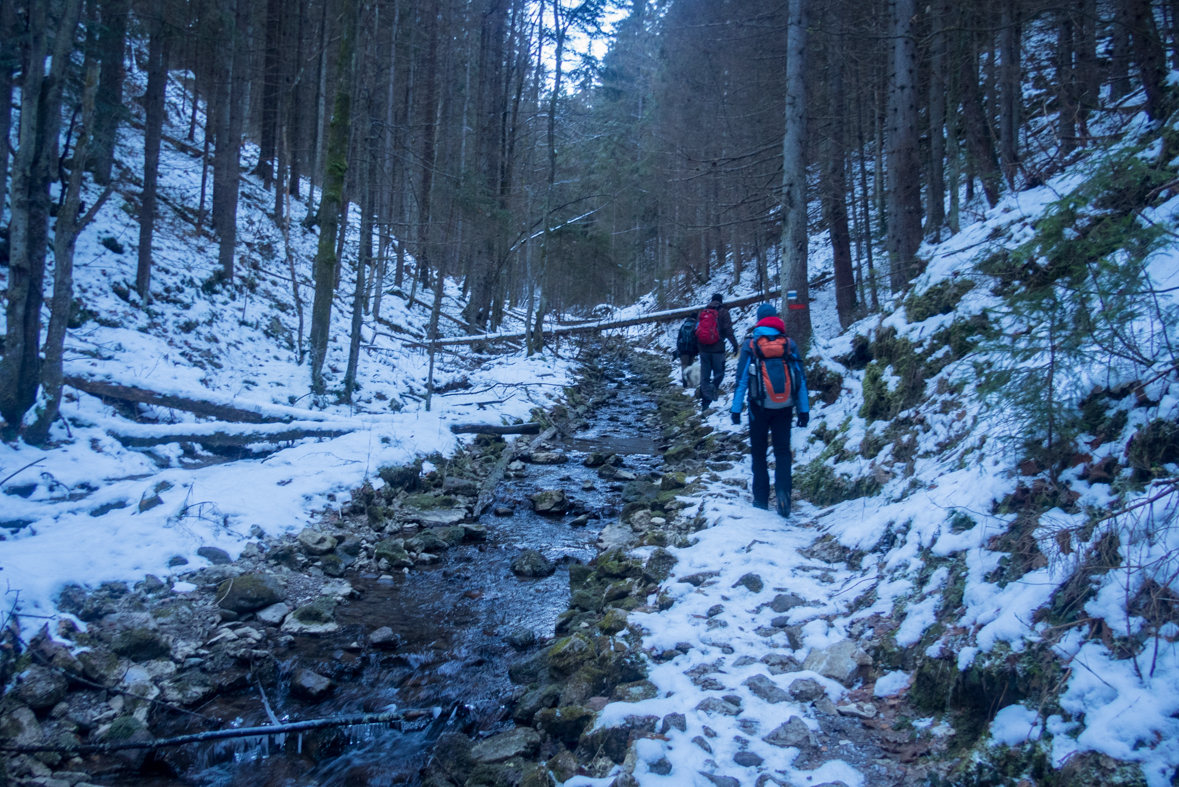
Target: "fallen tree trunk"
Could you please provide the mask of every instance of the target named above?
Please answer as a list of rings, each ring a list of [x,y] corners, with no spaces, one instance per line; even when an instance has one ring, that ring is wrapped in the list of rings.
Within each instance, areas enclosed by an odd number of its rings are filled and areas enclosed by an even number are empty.
[[[118,399],[123,401],[158,406],[187,412],[221,421],[258,424],[290,422],[296,420],[323,420],[317,413],[276,405],[262,405],[259,410],[250,410],[219,402],[162,393],[142,388],[67,373],[64,378],[64,384],[86,393],[106,399]],[[274,413],[268,416],[263,410],[270,410]]]
[[[338,437],[356,431],[361,427],[344,426],[337,424],[305,423],[296,422],[291,424],[274,424],[274,429],[258,429],[246,431],[236,431],[224,428],[219,429],[217,424],[194,424],[182,425],[174,430],[162,430],[152,427],[143,430],[121,431],[108,432],[126,447],[148,447],[176,442],[187,442],[216,447],[237,447],[266,442],[278,443],[312,437]]]
[[[528,423],[519,425],[501,426],[477,424],[453,424],[449,427],[451,432],[455,434],[477,434],[508,435],[512,434],[525,435],[533,435],[541,433],[541,425],[537,423]]]
[[[550,427],[524,446],[524,437],[517,438],[510,446],[505,447],[492,471],[484,481],[479,492],[473,514],[475,518],[481,516],[494,501],[496,489],[505,472],[507,465],[515,458],[526,453],[530,453],[543,442],[552,438],[557,432],[556,427]]]
[[[432,716],[431,711],[417,710],[363,714],[310,720],[268,726],[215,730],[156,740],[98,744],[81,744],[74,746],[0,744],[0,750],[19,753],[54,752],[77,754],[107,753],[128,750],[152,750],[160,748],[228,739],[269,736],[319,729],[367,724],[392,724]]]
[[[640,325],[674,321],[699,311],[702,307],[695,306],[686,308],[662,311],[624,320],[590,322],[544,330],[544,336],[563,336],[625,328]],[[526,338],[526,334],[522,332],[507,334],[492,334],[442,339],[437,340],[436,346],[441,347],[496,341],[519,341]],[[730,308],[741,308],[762,302],[779,296],[782,290],[778,289],[763,295],[750,296],[729,301],[725,305]]]

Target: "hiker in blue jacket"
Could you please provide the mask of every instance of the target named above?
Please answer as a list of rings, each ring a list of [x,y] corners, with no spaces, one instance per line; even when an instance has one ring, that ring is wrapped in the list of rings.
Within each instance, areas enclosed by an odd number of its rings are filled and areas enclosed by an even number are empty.
[[[787,518],[790,513],[792,484],[790,440],[791,418],[794,410],[798,411],[798,427],[806,427],[809,421],[809,406],[804,368],[797,344],[787,336],[785,326],[772,305],[763,303],[757,310],[758,321],[751,335],[742,345],[737,366],[737,386],[731,408],[731,423],[739,424],[744,399],[748,396],[750,413],[750,439],[753,477],[752,492],[755,507],[768,509],[769,491],[768,461],[769,435],[772,429],[775,461],[776,511],[780,515]]]

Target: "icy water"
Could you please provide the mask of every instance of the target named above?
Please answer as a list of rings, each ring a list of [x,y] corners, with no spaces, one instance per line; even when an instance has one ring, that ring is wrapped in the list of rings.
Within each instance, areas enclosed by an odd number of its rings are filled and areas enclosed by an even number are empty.
[[[312,706],[288,695],[286,678],[268,692],[271,708],[280,721],[403,708],[429,708],[430,714],[399,731],[381,727],[351,728],[336,732],[288,736],[281,747],[273,741],[230,742],[171,752],[167,759],[186,772],[182,780],[164,777],[153,784],[268,787],[295,785],[382,785],[418,783],[418,771],[428,760],[432,741],[446,729],[471,734],[513,726],[505,711],[515,688],[508,679],[508,668],[515,660],[532,655],[535,647],[518,654],[503,638],[520,627],[530,629],[540,638],[552,637],[556,617],[568,607],[568,564],[592,559],[599,529],[620,513],[622,484],[604,480],[581,462],[592,451],[624,455],[623,468],[641,477],[656,470],[660,462],[651,435],[659,433],[654,402],[640,391],[642,382],[621,365],[607,370],[597,392],[611,397],[591,415],[588,428],[554,440],[553,449],[568,453],[567,465],[528,465],[524,477],[506,479],[498,486],[496,503],[480,520],[490,531],[486,543],[456,547],[443,553],[438,564],[385,582],[372,576],[346,577],[363,596],[338,608],[339,634],[322,638],[300,637],[281,667],[288,672],[297,664],[330,677],[338,684],[329,699]],[[268,724],[259,686],[232,696],[222,697],[201,712],[242,727]],[[551,577],[531,579],[517,577],[509,570],[512,559],[525,547],[536,548],[559,565]],[[527,496],[539,489],[564,489],[574,503],[573,511],[561,517],[543,517],[533,513]],[[400,635],[403,644],[391,653],[357,649],[354,644],[384,625]],[[589,527],[573,528],[569,523],[581,512],[590,515]],[[512,508],[511,516],[495,516],[494,507]]]

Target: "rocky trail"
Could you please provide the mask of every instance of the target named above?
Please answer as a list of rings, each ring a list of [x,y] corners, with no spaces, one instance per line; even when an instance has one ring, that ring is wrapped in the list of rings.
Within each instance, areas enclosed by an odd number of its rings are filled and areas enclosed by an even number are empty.
[[[11,667],[22,673],[18,688],[5,697],[0,733],[17,744],[55,746],[149,740],[205,730],[397,710],[410,712],[403,722],[105,754],[45,751],[8,757],[10,783],[64,787],[84,785],[502,785],[594,784],[837,785],[939,783],[929,755],[944,752],[950,726],[922,717],[896,696],[875,696],[872,646],[891,625],[884,614],[863,617],[843,638],[826,627],[857,604],[848,555],[815,539],[815,511],[803,503],[791,524],[748,506],[745,450],[741,435],[702,425],[691,398],[674,386],[662,359],[592,345],[581,384],[541,420],[555,429],[511,442],[480,436],[459,456],[381,470],[378,477],[326,512],[319,527],[279,538],[257,537],[234,563],[212,549],[204,555],[211,565],[127,586],[67,587],[60,607],[87,624],[83,632],[66,619],[37,637]],[[505,471],[487,513],[474,520],[470,513],[498,463]]]

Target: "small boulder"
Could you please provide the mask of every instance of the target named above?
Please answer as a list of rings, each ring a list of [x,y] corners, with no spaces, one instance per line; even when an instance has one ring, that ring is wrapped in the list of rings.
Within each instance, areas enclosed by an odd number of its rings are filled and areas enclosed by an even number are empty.
[[[775,684],[771,679],[764,675],[759,674],[747,679],[744,683],[754,695],[769,703],[774,704],[790,699],[789,695]]]
[[[344,560],[338,554],[326,554],[320,558],[319,566],[326,576],[338,578],[344,575],[346,567]]]
[[[577,528],[586,527],[589,523],[589,516],[584,514],[575,518],[569,522],[570,527]]]
[[[768,605],[773,611],[780,614],[785,613],[794,608],[805,604],[804,600],[793,594],[778,594]]]
[[[685,473],[680,472],[669,472],[662,475],[659,488],[663,491],[670,491],[682,489],[687,485]]]
[[[14,693],[17,700],[37,711],[51,709],[66,696],[68,685],[66,678],[55,671],[35,664],[24,673]]]
[[[515,757],[530,757],[538,751],[541,743],[541,735],[533,729],[522,727],[487,738],[475,744],[471,750],[471,757],[474,762],[480,764],[491,764],[503,762]]]
[[[290,686],[293,694],[307,700],[315,702],[325,698],[332,690],[334,685],[330,679],[311,670],[303,668],[296,671],[292,677]]]
[[[660,734],[667,735],[671,729],[675,729],[685,733],[687,729],[686,718],[683,713],[669,713],[663,717],[660,729]]]
[[[551,708],[540,710],[536,715],[535,724],[540,731],[557,740],[571,744],[575,744],[587,727],[593,723],[594,713],[587,708],[576,705],[571,705],[558,708]]]
[[[386,626],[379,628],[370,634],[368,638],[369,644],[375,648],[386,649],[394,649],[400,646],[401,642],[401,637],[396,634],[390,627]]]
[[[764,588],[764,582],[758,574],[754,573],[747,573],[739,578],[732,587],[745,586],[751,593],[760,593]]]
[[[842,704],[836,706],[839,715],[862,719],[870,719],[875,717],[877,713],[877,709],[873,703],[868,701],[861,701]]]
[[[535,512],[542,515],[558,516],[562,514],[568,509],[569,503],[568,497],[563,489],[555,490],[542,490],[529,496]]]
[[[35,745],[41,741],[43,733],[42,729],[34,713],[28,708],[18,706],[8,713],[0,717],[0,739],[19,746]]]
[[[374,548],[374,561],[386,560],[391,568],[407,568],[413,566],[413,560],[406,552],[404,539],[392,538],[379,541]]]
[[[478,496],[479,488],[478,482],[472,479],[454,476],[448,476],[444,479],[443,486],[443,492],[447,494],[465,496]]]
[[[789,720],[778,727],[762,738],[763,741],[771,745],[781,748],[793,747],[805,752],[813,749],[816,745],[814,734],[801,718],[797,716],[791,716]]]
[[[739,751],[734,755],[733,760],[735,763],[743,767],[755,767],[761,765],[765,760],[755,753],[750,751]]]
[[[241,614],[253,611],[276,604],[285,598],[286,588],[284,580],[277,575],[256,573],[243,575],[226,580],[217,587],[216,602],[219,607]]]
[[[554,563],[535,549],[524,549],[511,563],[511,571],[519,576],[530,577],[546,577],[555,573],[556,567]]]
[[[535,632],[531,629],[524,627],[514,629],[503,638],[512,648],[518,651],[522,651],[532,647],[536,644],[537,640]]]
[[[872,658],[853,641],[845,639],[825,649],[812,651],[805,660],[803,668],[835,680],[846,686],[851,686],[860,667],[872,664]]]
[[[740,714],[741,710],[740,706],[727,700],[715,697],[708,697],[695,706],[695,710],[711,714],[716,713],[729,716],[736,716]]]
[[[678,561],[677,557],[665,549],[660,547],[655,550],[648,559],[643,570],[643,578],[651,584],[662,584],[670,575],[672,570]]]
[[[301,548],[306,554],[316,556],[323,555],[334,550],[337,542],[334,537],[311,528],[306,528],[299,533],[297,540]]]
[[[146,661],[164,656],[170,652],[171,644],[170,639],[160,632],[156,620],[146,613],[123,613],[110,618],[114,632],[110,641],[112,652],[136,662]]]
[[[267,625],[280,625],[290,612],[289,606],[282,602],[278,602],[257,611],[255,616],[258,621]]]
[[[197,555],[204,558],[214,565],[226,565],[232,562],[231,558],[226,551],[215,547],[207,546],[203,546],[197,550]]]
[[[333,633],[339,629],[339,625],[334,620],[334,611],[336,603],[332,598],[322,596],[315,601],[298,608],[286,618],[281,628],[282,633],[314,635]]]
[[[502,505],[493,507],[493,514],[498,517],[506,517],[514,515],[514,509]]]
[[[455,508],[451,509],[439,509],[428,511],[417,511],[406,509],[406,521],[415,522],[424,527],[430,528],[455,526],[463,522],[467,517],[467,510],[463,508]]]
[[[198,704],[214,694],[216,690],[215,684],[199,675],[185,675],[161,684],[162,697],[166,701],[184,706],[190,706]]]
[[[801,678],[792,681],[788,688],[788,692],[791,697],[797,701],[804,702],[813,702],[826,694],[825,689],[822,684],[811,678]]]

